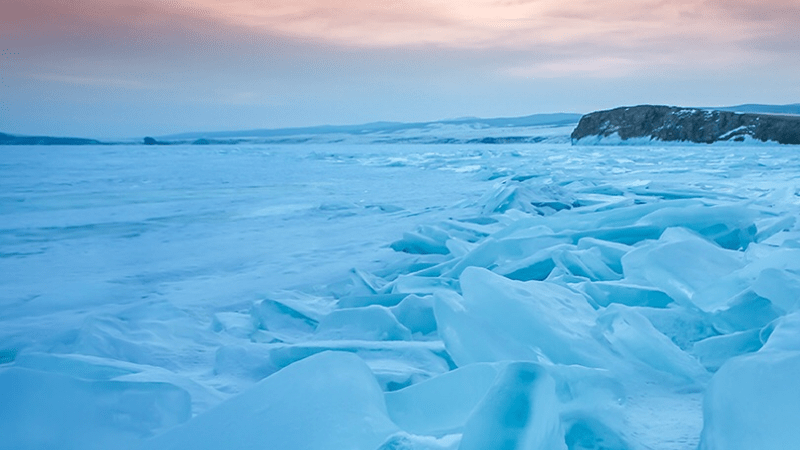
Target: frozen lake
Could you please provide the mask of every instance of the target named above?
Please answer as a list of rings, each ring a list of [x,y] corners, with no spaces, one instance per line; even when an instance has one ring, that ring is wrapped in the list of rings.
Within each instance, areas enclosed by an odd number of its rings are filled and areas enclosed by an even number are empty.
[[[112,442],[131,448],[244,391],[283,366],[324,349],[344,350],[364,358],[383,391],[401,391],[459,367],[515,360],[613,371],[610,379],[635,386],[621,395],[608,424],[561,418],[570,449],[577,449],[576,422],[591,436],[622,439],[629,448],[696,449],[703,426],[701,406],[707,383],[726,359],[761,350],[741,340],[760,334],[766,343],[779,317],[795,317],[796,303],[762,286],[785,281],[790,298],[800,277],[800,230],[800,150],[784,146],[656,146],[574,147],[567,144],[441,145],[336,143],[332,144],[166,146],[0,147],[0,377],[21,369],[47,391],[50,373],[84,382],[163,383],[190,394],[189,413],[168,402],[156,420],[143,408],[126,411],[138,425],[82,424],[73,448],[102,448]],[[542,343],[482,307],[481,298],[518,295],[513,280],[551,284],[564,291],[551,294],[566,303],[586,297],[575,326],[588,328],[568,338],[557,334]],[[373,322],[359,310],[387,311],[409,295],[422,299],[412,310],[432,317],[436,297],[436,330],[414,327],[396,310],[387,329],[351,331],[349,320]],[[391,424],[412,435],[410,449],[456,448],[463,429],[444,427],[429,433],[401,422],[389,396]],[[59,420],[36,415],[42,404],[22,402],[19,410],[0,409],[0,418],[16,417],[7,427],[30,427]],[[82,387],[75,392],[57,387],[53,402],[109,403],[101,388]],[[503,339],[443,308],[462,302],[490,326],[511,329]],[[558,319],[552,311],[518,311],[498,300],[497,312]],[[571,405],[580,417],[609,412],[583,399]],[[590,353],[637,363],[616,373]],[[377,347],[364,357],[366,343],[405,342],[410,347]],[[633,300],[600,300],[623,294],[605,288],[622,284]],[[487,443],[464,433],[462,448],[479,448]],[[557,384],[582,377],[552,368]],[[354,445],[359,448],[383,442],[389,431]],[[688,258],[683,271],[661,258]],[[619,334],[619,318],[639,333]],[[740,344],[719,344],[719,337],[735,335]],[[563,354],[556,350],[585,343],[585,349]],[[330,320],[344,305],[354,315]],[[179,428],[166,439],[185,445]],[[476,342],[470,344],[464,330],[475,330]],[[691,263],[711,252],[708,265]],[[771,305],[748,299],[748,291]],[[691,326],[709,329],[692,335]],[[158,439],[152,448],[169,448]]]
[[[139,146],[3,148],[2,182],[2,304],[6,315],[27,315],[44,303],[55,309],[130,303],[153,297],[218,305],[253,299],[269,291],[319,283],[377,259],[383,248],[417,223],[445,218],[463,203],[475,200],[486,187],[469,175],[481,155],[478,150],[435,153],[436,148],[391,148],[289,145],[240,147],[210,146],[143,147]]]
[[[156,296],[176,298],[204,296],[203,302],[222,303],[251,300],[269,291],[327,282],[354,267],[363,268],[387,260],[387,245],[415,226],[445,219],[481,215],[479,199],[506,177],[533,177],[536,185],[567,185],[572,182],[604,184],[617,188],[678,190],[677,197],[754,198],[785,193],[791,201],[800,168],[796,150],[779,147],[572,147],[565,145],[325,145],[198,146],[2,147],[0,188],[2,303],[5,316],[27,315],[44,303],[55,309],[128,303]]]

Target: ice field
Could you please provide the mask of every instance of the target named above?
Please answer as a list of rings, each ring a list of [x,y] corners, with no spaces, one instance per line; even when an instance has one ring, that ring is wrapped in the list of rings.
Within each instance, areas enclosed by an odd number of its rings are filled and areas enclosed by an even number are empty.
[[[754,450],[800,449],[800,148],[776,145],[573,146],[553,140],[535,144],[328,143],[185,146],[0,147],[0,449],[475,450]]]

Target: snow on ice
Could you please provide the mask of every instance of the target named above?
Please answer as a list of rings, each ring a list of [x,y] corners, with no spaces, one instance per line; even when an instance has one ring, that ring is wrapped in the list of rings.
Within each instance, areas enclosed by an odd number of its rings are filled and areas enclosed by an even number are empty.
[[[728,450],[799,448],[800,375],[800,156],[795,148],[778,146],[676,146],[572,147],[566,144],[346,144],[169,147],[4,148],[0,197],[0,449],[254,449],[461,450],[482,449]]]

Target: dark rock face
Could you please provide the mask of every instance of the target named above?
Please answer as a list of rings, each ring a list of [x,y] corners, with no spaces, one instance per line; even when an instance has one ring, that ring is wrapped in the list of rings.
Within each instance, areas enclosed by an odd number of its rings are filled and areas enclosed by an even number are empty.
[[[624,107],[611,110],[595,112],[583,116],[571,136],[573,143],[584,138],[591,137],[602,138],[617,134],[622,141],[634,138],[641,138],[665,141],[682,141],[698,143],[712,143],[722,141],[742,142],[747,136],[760,141],[773,141],[783,144],[800,144],[800,116],[796,116],[741,113],[662,106],[643,105],[632,107]]]
[[[18,136],[0,133],[0,145],[99,145],[103,143],[94,139],[73,138],[69,138],[42,136]]]

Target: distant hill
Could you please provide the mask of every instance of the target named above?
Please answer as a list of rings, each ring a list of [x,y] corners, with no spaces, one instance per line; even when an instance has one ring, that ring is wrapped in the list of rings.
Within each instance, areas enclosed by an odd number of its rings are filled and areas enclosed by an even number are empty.
[[[380,135],[415,130],[427,130],[445,126],[460,126],[478,129],[485,128],[519,128],[537,126],[576,124],[580,119],[581,114],[563,113],[539,114],[521,117],[501,118],[464,118],[427,122],[402,123],[398,122],[376,122],[364,124],[335,126],[329,125],[306,127],[271,129],[260,129],[236,131],[200,132],[183,133],[158,137],[164,141],[203,139],[260,138],[271,138],[291,136],[332,134],[361,135],[369,134]]]
[[[800,115],[800,103],[795,104],[781,105],[748,104],[727,107],[711,108],[699,108],[699,109],[723,111],[733,112],[750,113],[775,114],[792,115]]]
[[[353,142],[383,144],[398,143],[460,144],[558,143],[570,142],[570,133],[576,124],[575,132],[582,136],[587,128],[579,124],[583,118],[598,114],[594,113],[584,116],[572,113],[555,113],[513,117],[489,118],[466,117],[426,122],[376,122],[354,125],[323,125],[319,126],[229,131],[192,132],[145,138],[141,143],[156,145],[185,144],[214,145],[249,143],[290,144],[340,142]],[[0,145],[101,145],[112,144],[93,139],[43,136],[22,136],[0,133]],[[784,105],[749,104],[715,108],[687,108],[694,111],[708,111],[770,115],[800,116],[800,103]],[[601,138],[608,137],[603,130],[595,130]],[[749,121],[745,126],[754,131],[755,125]],[[727,138],[743,137],[738,131]],[[697,138],[707,140],[712,138],[704,135]],[[618,108],[611,111],[618,111],[626,108]],[[781,139],[790,139],[782,135]],[[116,142],[129,144],[134,142]],[[744,133],[757,139],[754,135]]]
[[[0,133],[0,145],[98,145],[103,143],[93,139],[60,137],[40,136],[19,136],[2,133]]]

